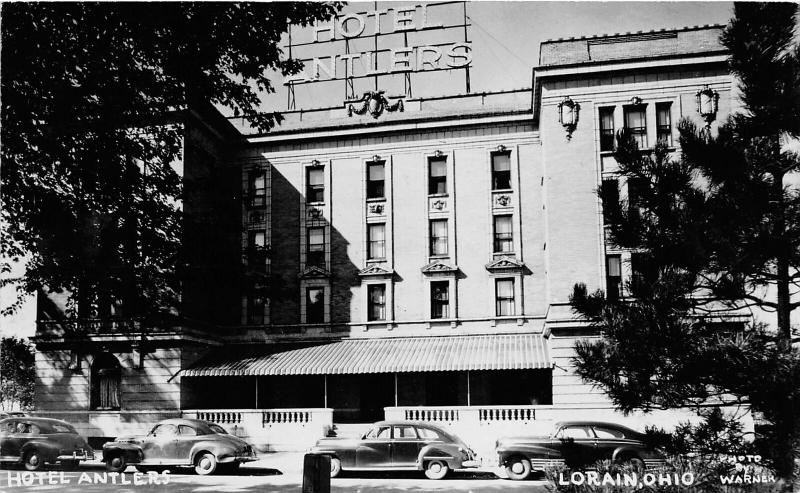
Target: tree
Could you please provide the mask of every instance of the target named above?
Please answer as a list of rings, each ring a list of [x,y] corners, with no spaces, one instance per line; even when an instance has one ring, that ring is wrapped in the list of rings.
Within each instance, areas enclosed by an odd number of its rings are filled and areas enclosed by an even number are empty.
[[[338,3],[294,2],[272,3],[41,3],[21,2],[2,4],[1,92],[2,96],[2,188],[0,192],[0,225],[4,233],[0,248],[1,272],[8,276],[11,261],[24,261],[27,271],[19,286],[20,297],[6,312],[17,310],[25,295],[42,288],[69,293],[72,315],[104,317],[113,303],[126,316],[155,320],[175,312],[181,267],[182,181],[173,164],[182,158],[183,116],[191,106],[211,103],[228,108],[265,132],[281,119],[278,113],[259,113],[260,96],[274,92],[269,73],[295,74],[303,64],[284,55],[278,43],[290,24],[303,25],[332,17],[342,6]]]
[[[34,351],[30,343],[24,340],[13,337],[0,338],[0,409],[8,410],[17,409],[24,409],[30,407],[33,402],[35,380]]]
[[[729,67],[738,78],[744,110],[730,117],[715,135],[685,119],[679,123],[681,158],[673,159],[664,145],[658,145],[651,154],[642,153],[624,130],[618,136],[615,154],[622,175],[638,184],[635,203],[620,202],[610,193],[600,193],[610,222],[610,238],[613,244],[636,251],[639,265],[629,286],[631,299],[607,300],[602,291],[589,294],[584,284],[577,284],[570,298],[576,311],[592,319],[605,335],[599,342],[578,342],[576,362],[579,375],[602,386],[621,410],[668,408],[724,403],[746,403],[770,422],[768,441],[772,463],[780,477],[791,481],[800,440],[800,356],[791,324],[791,313],[799,307],[800,269],[800,156],[786,150],[783,143],[800,135],[800,46],[793,37],[798,5],[744,3],[735,5],[735,15],[721,39],[730,52]],[[776,313],[776,325],[750,322],[741,330],[734,324],[719,324],[719,317],[749,308]]]

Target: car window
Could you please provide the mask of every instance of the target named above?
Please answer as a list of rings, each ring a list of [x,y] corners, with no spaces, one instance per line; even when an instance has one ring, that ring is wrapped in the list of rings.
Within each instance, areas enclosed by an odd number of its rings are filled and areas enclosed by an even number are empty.
[[[595,426],[593,428],[595,433],[598,438],[602,438],[609,439],[615,438],[620,439],[625,438],[625,434],[620,431],[615,429],[605,428]]]
[[[16,422],[14,421],[10,421],[0,424],[0,432],[7,433],[14,433],[16,428]]]
[[[556,437],[561,438],[584,439],[590,437],[587,427],[581,426],[568,426],[561,429]]]
[[[417,437],[415,430],[413,426],[394,426],[394,439],[416,439]]]
[[[152,436],[164,437],[167,436],[173,436],[177,434],[177,426],[170,424],[162,424],[156,426],[151,433]]]
[[[440,434],[435,431],[431,429],[419,427],[417,430],[420,437],[424,439],[432,440],[441,439]]]
[[[372,439],[390,439],[390,433],[391,427],[377,427],[370,430],[365,436],[365,438]]]
[[[192,427],[187,425],[179,425],[179,434],[183,436],[196,436],[197,434],[196,430]]]
[[[54,433],[64,433],[77,434],[76,430],[72,427],[68,425],[55,423],[52,426]]]
[[[209,428],[213,433],[220,434],[227,434],[226,430],[220,426],[215,424],[209,424]]]

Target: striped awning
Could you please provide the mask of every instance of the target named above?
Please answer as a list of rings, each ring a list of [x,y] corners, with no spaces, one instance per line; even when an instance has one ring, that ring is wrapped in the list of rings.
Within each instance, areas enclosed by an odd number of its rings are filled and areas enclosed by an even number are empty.
[[[232,357],[212,359],[199,362],[192,367],[182,371],[180,375],[188,377],[223,376],[312,375],[447,371],[461,371],[552,368],[548,345],[543,336],[536,334],[499,334],[493,335],[357,339],[344,340],[300,348],[247,357]]]

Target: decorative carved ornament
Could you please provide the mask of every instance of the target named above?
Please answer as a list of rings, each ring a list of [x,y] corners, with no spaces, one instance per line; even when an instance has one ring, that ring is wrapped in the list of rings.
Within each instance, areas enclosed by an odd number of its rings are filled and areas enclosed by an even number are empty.
[[[323,278],[327,278],[331,276],[331,273],[325,269],[317,266],[309,266],[300,273],[299,278],[304,279]]]
[[[364,277],[391,277],[394,273],[393,271],[385,269],[377,265],[371,265],[359,271],[359,276]]]
[[[449,264],[440,260],[435,260],[421,268],[421,272],[424,274],[453,274],[457,272],[458,268],[457,266]]]
[[[321,208],[314,207],[310,207],[309,209],[308,207],[307,214],[309,219],[321,219],[323,216],[323,212]]]
[[[384,210],[385,205],[381,203],[378,203],[374,204],[369,204],[368,209],[371,214],[382,214]]]
[[[447,205],[447,202],[443,200],[439,199],[438,199],[431,203],[432,208],[433,208],[440,211],[444,209]]]
[[[485,268],[491,272],[521,272],[525,267],[524,263],[511,257],[502,257],[492,262],[486,264]]]
[[[362,106],[358,109],[352,104],[348,104],[348,116],[352,117],[353,113],[359,115],[363,115],[368,112],[373,118],[377,119],[384,111],[393,112],[398,111],[403,112],[404,110],[402,98],[392,104],[384,95],[384,91],[369,91],[364,93],[361,99]]]
[[[499,194],[501,195],[497,195],[495,200],[496,204],[502,207],[506,207],[511,203],[511,199],[510,195],[504,194]]]

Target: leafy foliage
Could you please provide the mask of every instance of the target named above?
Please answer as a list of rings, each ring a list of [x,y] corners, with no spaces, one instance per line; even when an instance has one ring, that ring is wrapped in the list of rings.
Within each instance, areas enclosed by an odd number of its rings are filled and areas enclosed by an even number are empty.
[[[115,302],[115,314],[146,318],[175,313],[182,261],[180,246],[183,193],[179,166],[184,135],[183,114],[191,106],[211,103],[228,108],[265,132],[281,119],[279,113],[259,113],[260,97],[275,91],[269,73],[294,74],[303,64],[283,55],[278,43],[289,24],[302,25],[329,18],[341,7],[338,3],[294,2],[272,3],[88,3],[16,3],[2,4],[3,27],[0,75],[2,79],[2,195],[0,223],[4,232],[0,259],[26,262],[27,272],[19,288],[22,295],[43,288],[71,293],[72,311],[85,316],[107,316]],[[1,269],[7,276],[11,266],[6,262]],[[6,311],[17,310],[21,299]]]
[[[0,409],[25,409],[30,407],[33,401],[35,382],[34,350],[31,344],[25,340],[12,337],[0,338]]]
[[[785,478],[791,477],[800,437],[800,351],[792,345],[791,313],[800,306],[800,190],[795,182],[800,169],[800,156],[786,150],[783,143],[800,135],[800,46],[792,37],[798,5],[742,3],[735,6],[735,16],[721,38],[730,51],[730,67],[740,82],[744,111],[728,118],[716,135],[686,119],[679,122],[681,157],[673,160],[664,144],[650,152],[642,151],[625,131],[618,134],[615,155],[622,175],[637,185],[635,201],[620,202],[609,191],[601,194],[608,216],[611,243],[637,252],[642,264],[627,287],[631,299],[607,299],[602,291],[589,293],[584,284],[575,285],[571,298],[574,310],[594,320],[605,336],[601,341],[576,344],[578,374],[604,388],[621,410],[670,408],[713,403],[748,404],[771,424],[769,440],[773,443],[772,459],[778,473]],[[719,323],[734,314],[747,315],[752,308],[776,313],[777,327],[754,323]]]

